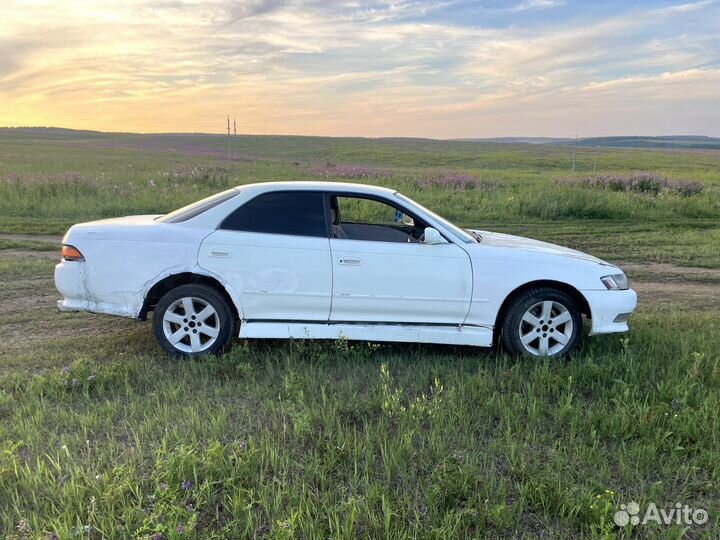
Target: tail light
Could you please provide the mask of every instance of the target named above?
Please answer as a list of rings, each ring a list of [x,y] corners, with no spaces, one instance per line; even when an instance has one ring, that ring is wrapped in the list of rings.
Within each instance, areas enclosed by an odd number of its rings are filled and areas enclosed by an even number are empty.
[[[61,259],[68,261],[84,261],[85,259],[79,250],[73,246],[69,245],[63,245],[61,249]]]

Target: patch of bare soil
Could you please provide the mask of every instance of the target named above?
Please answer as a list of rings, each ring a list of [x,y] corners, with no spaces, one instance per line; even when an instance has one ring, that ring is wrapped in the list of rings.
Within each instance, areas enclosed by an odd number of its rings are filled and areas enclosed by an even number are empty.
[[[650,305],[669,304],[697,310],[720,309],[720,284],[714,283],[680,282],[656,282],[634,281],[632,286],[638,294],[639,307]]]
[[[679,306],[689,309],[700,310],[720,309],[720,269],[713,269],[683,266],[667,263],[619,263],[620,267],[624,269],[630,277],[631,285],[638,294],[639,308],[664,304]]]
[[[704,278],[720,280],[720,269],[682,266],[668,263],[619,263],[618,265],[630,275],[636,273],[641,275],[648,274],[654,274],[660,276],[679,276],[689,278]]]
[[[48,235],[35,235],[31,234],[11,233],[0,233],[0,239],[10,240],[19,242],[26,241],[34,241],[52,243],[60,244],[62,240],[62,236]]]
[[[17,249],[9,249],[0,251],[3,256],[18,257],[28,259],[44,259],[60,261],[60,248],[56,251],[40,251]]]
[[[131,330],[135,322],[114,317],[90,315],[79,313],[59,313],[56,308],[56,303],[60,296],[54,285],[52,266],[48,265],[47,275],[33,276],[10,276],[0,280],[3,301],[0,305],[0,326],[3,332],[2,348],[4,354],[23,353],[41,348],[47,343],[59,338],[70,338],[78,336],[109,336]],[[0,250],[0,260],[8,261],[37,260],[59,260],[58,252],[50,252],[16,249]],[[24,235],[8,235],[16,237]]]
[[[3,323],[4,336],[3,343],[6,353],[25,353],[56,339],[67,339],[79,337],[100,336],[108,337],[115,334],[122,334],[138,327],[136,321],[107,316],[72,313],[60,313],[55,310],[53,301],[51,310],[40,314],[38,309],[33,309],[33,313],[38,313],[39,317],[12,323]]]
[[[45,280],[32,279],[32,280],[15,281],[7,287],[7,293],[4,297],[3,301],[0,305],[0,315],[13,315],[17,316],[32,309],[39,308],[44,308],[48,306],[54,306],[59,296],[50,283]]]

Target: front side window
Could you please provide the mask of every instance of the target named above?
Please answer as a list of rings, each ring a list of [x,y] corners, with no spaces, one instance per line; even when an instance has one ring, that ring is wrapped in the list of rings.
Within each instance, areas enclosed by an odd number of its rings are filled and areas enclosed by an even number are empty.
[[[334,238],[343,239],[375,241],[416,243],[421,241],[426,225],[405,214],[398,208],[390,204],[373,199],[360,197],[338,195],[331,197],[330,202],[332,226],[332,234]]]
[[[399,193],[395,193],[395,196],[407,203],[415,206],[441,224],[447,229],[451,231],[456,237],[466,243],[477,243],[478,239],[467,231],[458,227],[446,219],[442,217],[416,202]]]
[[[289,191],[287,192],[274,192],[262,194],[252,199],[231,213],[220,225],[219,229],[261,233],[301,236],[327,237],[323,196],[321,192],[309,192]]]

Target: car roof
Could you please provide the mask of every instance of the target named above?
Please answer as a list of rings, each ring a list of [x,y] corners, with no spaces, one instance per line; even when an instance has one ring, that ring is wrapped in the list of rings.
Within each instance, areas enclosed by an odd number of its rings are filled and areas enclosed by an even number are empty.
[[[335,182],[313,181],[283,181],[281,182],[268,182],[240,185],[235,188],[244,193],[250,192],[257,194],[265,192],[280,191],[340,191],[358,193],[384,195],[393,195],[397,190],[366,184]]]

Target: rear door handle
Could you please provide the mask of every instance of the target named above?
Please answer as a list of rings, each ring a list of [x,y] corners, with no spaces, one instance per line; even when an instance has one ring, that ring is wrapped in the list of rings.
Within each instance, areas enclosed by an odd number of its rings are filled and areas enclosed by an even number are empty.
[[[341,257],[339,260],[339,264],[346,265],[360,265],[361,263],[361,259],[356,257]]]
[[[210,251],[210,255],[211,257],[222,258],[227,258],[231,256],[231,252],[227,250],[212,250]]]

